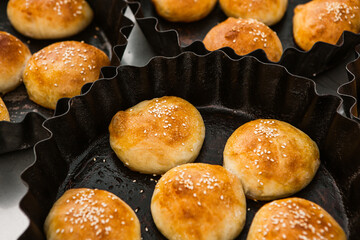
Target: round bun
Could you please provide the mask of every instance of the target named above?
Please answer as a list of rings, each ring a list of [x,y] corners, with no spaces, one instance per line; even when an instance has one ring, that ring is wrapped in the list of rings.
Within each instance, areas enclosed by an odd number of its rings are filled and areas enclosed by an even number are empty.
[[[152,216],[157,227],[163,235],[169,239],[184,240],[212,240],[223,239],[221,240],[234,239],[241,231],[245,223],[246,213],[246,200],[239,179],[221,166],[198,163],[193,164],[186,164],[172,169],[162,176],[156,186],[152,197],[151,206],[151,210]]]
[[[50,211],[45,221],[44,228],[46,234],[47,240],[58,240],[62,239],[71,240],[87,239],[108,240],[140,240],[141,236],[140,223],[134,211],[123,201],[115,195],[109,192],[102,190],[96,190],[83,188],[71,189],[65,192],[64,195],[57,200]]]
[[[228,17],[243,18],[250,18],[255,19],[269,26],[273,25],[280,21],[284,15],[286,11],[288,3],[288,0],[228,0],[219,0],[220,5],[222,9]]]
[[[291,240],[300,239],[323,239],[346,240],[346,236],[343,230],[337,222],[332,217],[332,216],[319,206],[311,201],[299,198],[289,198],[287,199],[277,200],[265,205],[256,213],[247,236],[247,240],[268,239],[266,240],[285,239]]]
[[[93,16],[93,11],[85,0],[53,0],[49,1],[39,0],[9,0],[7,7],[7,14],[11,23],[17,31],[26,36],[37,39],[55,39],[67,37],[77,34],[88,26],[92,20]]]
[[[215,6],[217,0],[152,0],[156,10],[159,15],[169,21],[174,22],[193,22],[201,19],[207,16],[212,10]]]
[[[194,161],[200,152],[205,136],[205,128],[203,120],[197,109],[191,104],[185,100],[177,97],[169,96],[144,101],[125,111],[119,111],[113,118],[109,126],[110,138],[110,145],[120,160],[132,170],[149,174],[161,174],[178,165]]]
[[[30,59],[25,69],[23,79],[28,93],[31,100],[46,108],[55,109],[57,101],[61,98],[66,97],[71,97],[80,94],[81,88],[85,83],[92,82],[99,78],[101,67],[111,64],[105,53],[93,46],[84,43],[73,41],[66,41],[53,44],[46,47],[33,55]]]
[[[343,32],[348,31],[356,33],[360,33],[360,5],[358,0],[314,0],[305,4],[297,6],[294,11],[293,24],[293,33],[296,44],[302,49],[307,51],[310,50],[315,43],[320,41],[332,44],[336,44]]]
[[[293,194],[299,191],[309,184],[313,178],[320,164],[318,147],[315,142],[303,132],[287,123],[281,121],[269,119],[259,119],[247,123],[241,126],[231,135],[226,144],[224,151],[224,167],[239,177],[243,185],[246,196],[252,199],[259,200],[270,200],[285,197]]]
[[[276,33],[263,23],[253,19],[236,19],[231,17],[214,27],[209,31],[203,41],[204,45],[208,50],[213,51],[225,47],[230,47],[239,55],[245,55],[257,49],[263,49],[265,52],[269,60],[276,62],[280,60],[283,50],[281,43]]]
[[[0,121],[10,121],[10,119],[8,111],[2,99],[0,97]]]
[[[4,94],[15,89],[21,82],[22,76],[25,66],[27,62],[31,56],[31,54],[27,46],[20,41],[20,40],[8,33],[0,31],[0,89],[0,93]]]

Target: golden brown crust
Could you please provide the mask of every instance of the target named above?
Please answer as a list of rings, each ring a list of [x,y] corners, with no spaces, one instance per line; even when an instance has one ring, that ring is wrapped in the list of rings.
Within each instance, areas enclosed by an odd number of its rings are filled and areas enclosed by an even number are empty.
[[[286,11],[288,3],[288,0],[219,0],[220,5],[222,9],[228,17],[243,18],[252,18],[264,23],[269,26],[273,25],[280,21],[284,15]]]
[[[158,182],[152,197],[151,206],[151,212],[155,223],[158,228],[168,239],[185,240],[194,240],[233,239],[240,233],[244,225],[246,216],[246,200],[239,179],[221,166],[198,163],[193,164],[186,164],[172,169],[165,174]]]
[[[326,42],[332,44],[336,44],[344,30],[356,33],[360,33],[360,5],[358,0],[314,0],[305,4],[297,6],[294,11],[293,24],[293,32],[295,43],[301,48],[306,51],[310,50],[315,43],[319,41]]]
[[[0,121],[10,121],[10,117],[7,109],[2,99],[0,97]]]
[[[193,22],[201,19],[207,16],[212,10],[214,8],[217,1],[215,0],[152,0],[156,10],[159,15],[169,21],[176,22]]]
[[[238,176],[241,180],[247,197],[258,200],[271,200],[291,195],[299,191],[309,184],[313,178],[320,164],[319,153],[317,145],[303,132],[287,123],[281,121],[270,119],[259,119],[247,123],[241,126],[231,135],[226,144],[224,151],[224,167]]]
[[[53,206],[46,219],[44,226],[45,232],[48,240],[73,240],[86,239],[111,240],[115,239],[120,240],[140,240],[141,236],[139,220],[133,210],[123,201],[115,195],[109,192],[102,190],[96,190],[83,188],[71,189],[65,192],[63,196],[59,198]]]
[[[66,97],[72,97],[79,94],[82,86],[86,83],[96,81],[99,76],[101,67],[111,64],[105,53],[93,46],[84,43],[73,41],[66,41],[53,44],[46,47],[33,55],[26,66],[23,78],[30,99],[40,105],[51,109],[55,109],[57,101],[61,98]]]
[[[276,33],[264,24],[253,19],[236,19],[231,17],[211,29],[203,40],[205,46],[208,50],[213,51],[225,47],[231,47],[239,55],[245,55],[257,49],[263,49],[270,61],[276,62],[280,60],[283,51],[281,43]]]
[[[205,128],[203,120],[197,109],[191,104],[185,100],[177,97],[167,96],[165,97],[144,101],[125,111],[119,111],[113,118],[109,127],[111,146],[121,161],[131,169],[142,173],[161,174],[178,165],[194,161],[199,153],[205,137]]]
[[[10,21],[15,28],[21,33],[26,36],[37,39],[53,39],[71,36],[83,30],[91,21],[93,17],[93,12],[88,4],[85,0],[46,0],[48,1],[40,0],[9,0],[7,7],[7,13]]]
[[[16,88],[21,82],[22,75],[26,64],[31,55],[31,54],[27,46],[18,39],[9,33],[0,31],[0,93],[4,94]]]
[[[263,206],[256,214],[251,225],[248,235],[247,240],[252,240],[263,239],[267,240],[284,239],[292,240],[305,239],[323,239],[346,240],[346,236],[343,230],[337,222],[332,217],[332,216],[319,206],[311,201],[299,198],[289,198],[271,202]]]

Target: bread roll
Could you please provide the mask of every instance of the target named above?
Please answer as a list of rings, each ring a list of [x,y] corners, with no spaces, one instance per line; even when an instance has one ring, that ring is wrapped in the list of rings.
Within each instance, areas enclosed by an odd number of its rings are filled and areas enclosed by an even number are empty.
[[[80,240],[84,239],[111,240],[141,240],[140,223],[134,211],[123,201],[115,195],[109,192],[102,190],[96,190],[84,188],[67,190],[55,203],[47,216],[44,226],[47,240]]]
[[[246,214],[246,200],[239,179],[221,166],[198,163],[193,164],[186,164],[172,169],[162,176],[156,186],[152,197],[151,206],[151,211],[155,224],[162,234],[169,239],[180,240],[222,240],[233,239],[240,234],[245,222]]]
[[[332,44],[336,44],[343,32],[348,31],[356,33],[360,33],[360,2],[357,0],[314,0],[305,4],[297,6],[294,11],[293,24],[293,34],[296,44],[302,49],[306,51],[310,50],[315,43],[320,41]]]
[[[25,66],[28,60],[32,56],[27,46],[20,41],[20,40],[8,33],[0,31],[0,90],[0,94],[4,94],[15,89],[21,82],[22,77]]]
[[[212,10],[214,8],[217,1],[215,0],[152,0],[156,10],[159,15],[169,21],[174,22],[192,22],[197,21],[207,16]]]
[[[85,83],[93,82],[99,78],[101,67],[111,64],[105,53],[93,46],[84,43],[73,41],[66,41],[53,44],[46,47],[33,55],[29,61],[26,67],[23,78],[28,93],[31,100],[40,105],[47,108],[55,109],[57,101],[61,98],[66,97],[71,97],[80,94],[81,88]]]
[[[280,21],[284,15],[286,11],[288,3],[288,0],[219,0],[220,5],[222,9],[228,17],[243,18],[250,18],[255,19],[269,26],[273,25]]]
[[[93,12],[88,4],[85,0],[9,0],[7,7],[7,14],[11,23],[17,31],[26,36],[37,39],[55,39],[67,37],[74,35],[86,28],[93,18]]]
[[[151,174],[161,174],[178,165],[194,161],[200,152],[205,136],[205,128],[203,120],[199,112],[193,105],[181,98],[170,96],[144,101],[125,111],[119,111],[113,118],[109,127],[111,147],[119,158],[126,166],[135,171]]]
[[[265,52],[269,60],[276,62],[280,60],[283,50],[281,43],[276,33],[264,24],[253,19],[236,19],[231,17],[214,27],[209,31],[203,41],[204,45],[208,50],[213,51],[225,47],[230,47],[239,55],[245,55],[257,49],[263,49]]]
[[[289,198],[287,199],[277,200],[263,206],[256,214],[251,225],[247,238],[247,240],[253,240],[262,239],[271,240],[284,239],[291,240],[320,239],[347,240],[346,236],[343,230],[337,222],[326,211],[316,204],[307,200],[299,198]]]
[[[270,200],[285,197],[293,194],[299,191],[309,184],[313,178],[320,164],[319,151],[315,142],[303,132],[287,123],[281,121],[269,119],[259,119],[247,123],[241,126],[231,135],[226,144],[224,151],[224,167],[239,177],[243,185],[246,196],[253,199],[260,200]]]
[[[10,121],[10,117],[7,109],[2,99],[0,97],[0,121]]]

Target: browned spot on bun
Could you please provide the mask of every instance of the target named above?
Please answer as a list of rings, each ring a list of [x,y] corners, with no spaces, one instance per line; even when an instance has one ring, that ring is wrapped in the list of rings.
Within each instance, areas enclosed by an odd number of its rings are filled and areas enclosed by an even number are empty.
[[[155,223],[157,227],[167,239],[190,240],[234,239],[241,231],[245,223],[246,211],[246,202],[241,183],[238,178],[220,166],[200,163],[193,164],[185,164],[172,169],[162,176],[156,186],[151,203],[151,212]]]
[[[259,119],[247,123],[241,126],[231,135],[226,144],[224,151],[224,167],[238,176],[241,180],[247,197],[259,200],[269,200],[288,196],[299,191],[308,185],[313,178],[320,164],[319,153],[317,145],[303,132],[287,123],[281,121],[270,119]]]
[[[219,0],[220,5],[222,9],[228,17],[243,18],[250,18],[255,19],[269,26],[273,25],[280,21],[284,15],[286,11],[288,3],[288,0]]]
[[[160,174],[165,172],[171,168],[181,164],[194,161],[200,151],[205,135],[205,127],[201,115],[193,105],[181,98],[168,97],[156,98],[148,101],[144,101],[125,111],[118,112],[113,118],[109,126],[111,146],[121,161],[133,170],[145,173],[153,173]]]
[[[0,31],[0,93],[4,94],[16,88],[21,82],[23,72],[26,64],[31,55],[31,54],[27,46],[18,39],[9,33]]]
[[[141,236],[139,220],[133,210],[123,201],[115,195],[109,192],[102,190],[96,190],[83,188],[73,189],[68,190],[56,201],[46,219],[44,227],[46,235],[48,240],[73,239],[92,239],[111,240],[115,239],[124,240],[140,240]]]
[[[10,121],[10,119],[8,111],[2,99],[0,97],[0,121]]]
[[[30,99],[40,105],[51,109],[55,109],[57,101],[61,98],[66,97],[72,97],[79,94],[82,86],[86,83],[96,81],[99,77],[101,67],[109,65],[110,63],[109,59],[104,52],[93,46],[84,43],[73,41],[65,41],[56,43],[46,47],[33,55],[29,61],[26,67],[23,78]]]
[[[277,34],[264,24],[254,19],[236,19],[231,17],[214,27],[209,31],[203,41],[204,45],[208,50],[213,51],[225,47],[230,47],[239,55],[245,55],[257,49],[263,49],[270,61],[276,62],[280,60],[283,49]]]
[[[192,22],[197,21],[207,16],[212,10],[214,8],[217,1],[215,0],[152,0],[156,10],[159,15],[169,21],[176,22]]]
[[[323,239],[346,240],[346,236],[343,230],[337,222],[332,217],[332,216],[319,206],[311,201],[299,198],[289,198],[287,199],[277,200],[263,206],[256,214],[251,225],[247,238],[247,240],[265,239],[269,240],[282,239],[287,239],[291,240],[300,239]]]
[[[74,35],[83,30],[91,21],[93,17],[93,12],[88,4],[85,0],[9,0],[7,7],[7,14],[12,25],[21,33],[26,36],[37,39],[51,39],[62,38]]]
[[[314,0],[305,4],[297,6],[294,11],[293,24],[293,32],[295,43],[301,48],[306,51],[310,50],[315,43],[320,41],[332,44],[336,44],[343,32],[348,31],[356,33],[360,33],[360,4],[358,0]]]

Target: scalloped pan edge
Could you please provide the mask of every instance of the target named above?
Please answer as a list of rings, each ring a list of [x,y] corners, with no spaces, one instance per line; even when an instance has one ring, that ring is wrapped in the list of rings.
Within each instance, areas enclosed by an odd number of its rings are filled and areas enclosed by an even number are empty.
[[[358,114],[359,112],[358,97],[358,93],[360,90],[360,82],[359,84],[360,78],[360,44],[355,48],[356,52],[356,59],[348,64],[347,63],[346,69],[350,80],[342,85],[338,88],[337,92],[343,100],[344,111],[347,117],[348,117],[359,123],[360,123],[360,119]]]

